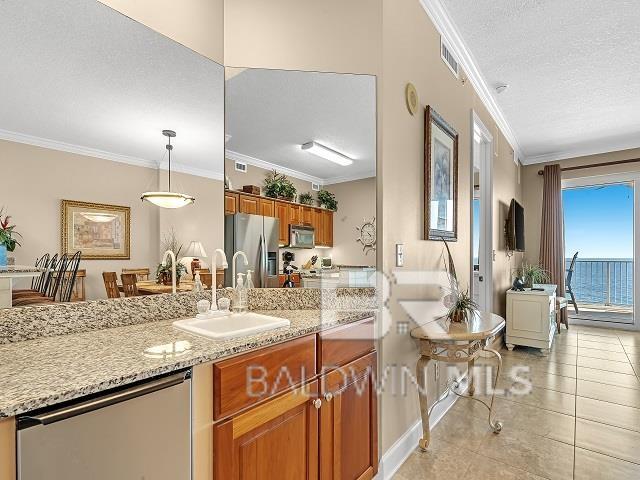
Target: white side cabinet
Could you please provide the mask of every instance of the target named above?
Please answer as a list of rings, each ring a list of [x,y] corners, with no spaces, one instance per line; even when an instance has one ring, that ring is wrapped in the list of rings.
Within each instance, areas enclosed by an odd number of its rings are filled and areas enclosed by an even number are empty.
[[[515,345],[527,346],[541,349],[543,354],[548,354],[552,345],[556,330],[556,285],[537,285],[541,290],[524,289],[526,291],[507,291],[506,343],[508,350],[513,350]]]

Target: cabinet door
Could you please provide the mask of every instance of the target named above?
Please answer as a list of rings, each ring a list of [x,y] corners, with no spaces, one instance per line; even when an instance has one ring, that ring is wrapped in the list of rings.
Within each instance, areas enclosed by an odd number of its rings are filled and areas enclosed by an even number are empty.
[[[321,390],[322,406],[320,410],[320,480],[370,480],[377,472],[378,466],[377,423],[377,399],[373,376],[376,369],[376,351],[367,355],[321,377]]]
[[[279,241],[280,245],[285,245],[289,243],[289,204],[283,202],[275,201],[275,215],[279,220]]]
[[[268,479],[291,480],[318,480],[318,405],[314,404],[318,390],[317,381],[310,384],[254,408],[225,422],[214,426],[214,459],[214,480],[245,480]]]
[[[276,216],[275,211],[275,205],[273,200],[261,199],[260,200],[260,215],[271,217],[275,217]]]
[[[245,195],[240,194],[239,199],[239,209],[240,213],[244,213],[257,215],[260,214],[260,204],[259,206],[260,199],[256,197]]]
[[[316,242],[318,245],[333,247],[333,211],[323,209],[319,211],[319,235],[316,235]]]
[[[301,206],[293,204],[289,204],[289,220],[290,224],[294,225],[298,225],[302,223],[302,211]]]
[[[302,223],[306,225],[313,225],[314,223],[314,218],[313,220],[314,213],[314,209],[311,207],[307,206],[303,206],[302,208],[301,206],[302,212]]]
[[[239,194],[230,192],[225,192],[224,203],[225,215],[232,215],[239,212],[238,207]]]

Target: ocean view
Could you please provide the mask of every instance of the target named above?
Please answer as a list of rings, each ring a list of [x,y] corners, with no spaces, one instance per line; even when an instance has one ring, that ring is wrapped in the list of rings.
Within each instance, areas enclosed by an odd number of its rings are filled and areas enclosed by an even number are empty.
[[[574,293],[578,302],[618,305],[633,305],[633,259],[629,258],[578,258],[571,284]],[[566,263],[566,270],[570,266],[571,258],[567,258]]]

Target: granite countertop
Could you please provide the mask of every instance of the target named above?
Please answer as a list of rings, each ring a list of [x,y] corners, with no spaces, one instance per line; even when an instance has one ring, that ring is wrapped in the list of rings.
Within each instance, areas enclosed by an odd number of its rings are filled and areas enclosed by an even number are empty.
[[[216,341],[184,332],[173,327],[172,320],[165,320],[65,335],[41,338],[15,343],[0,345],[0,417],[6,417],[55,404],[218,359],[351,322],[374,316],[373,310],[254,310],[255,312],[290,319],[291,326],[250,336],[220,341]],[[175,344],[182,348],[188,341],[191,348],[183,352],[166,355],[155,353],[152,347]]]

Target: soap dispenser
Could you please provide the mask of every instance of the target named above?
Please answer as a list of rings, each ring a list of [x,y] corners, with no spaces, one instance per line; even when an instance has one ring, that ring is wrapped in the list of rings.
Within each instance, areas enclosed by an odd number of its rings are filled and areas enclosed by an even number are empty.
[[[236,285],[235,289],[233,293],[233,311],[240,312],[245,310],[247,305],[247,294],[246,287],[244,281],[244,273],[237,273]]]
[[[246,288],[247,290],[255,288],[253,281],[253,270],[247,270]]]

